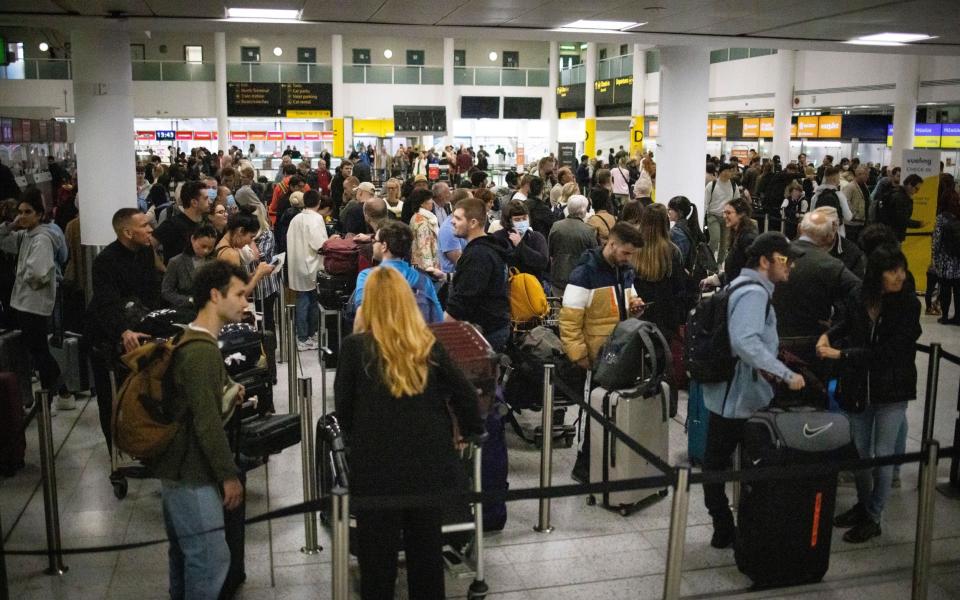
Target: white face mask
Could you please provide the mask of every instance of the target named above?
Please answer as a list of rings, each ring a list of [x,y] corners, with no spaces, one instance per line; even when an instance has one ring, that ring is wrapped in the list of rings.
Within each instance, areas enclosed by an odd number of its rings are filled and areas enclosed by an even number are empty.
[[[522,236],[526,233],[530,225],[528,220],[522,220],[524,221],[514,222],[513,225],[515,230]]]

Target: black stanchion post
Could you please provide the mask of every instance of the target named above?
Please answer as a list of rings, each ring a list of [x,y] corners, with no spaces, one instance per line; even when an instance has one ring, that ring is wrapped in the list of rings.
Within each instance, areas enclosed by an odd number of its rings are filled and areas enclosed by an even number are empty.
[[[349,600],[349,575],[348,571],[349,555],[349,495],[346,489],[337,486],[332,492],[332,540],[333,544],[332,567],[332,600]]]
[[[931,343],[928,364],[922,434],[921,440],[927,440],[933,437],[932,432],[935,422],[938,387],[939,370],[942,348],[940,343]]]
[[[955,499],[960,498],[960,455],[956,454],[951,455],[949,470],[949,480],[937,486],[938,491],[945,496]],[[960,443],[960,414],[955,420],[955,424],[953,440],[953,447],[957,448]],[[958,388],[957,411],[960,412],[960,390]]]
[[[39,404],[41,417],[38,424],[41,465],[48,559],[48,567],[44,572],[49,575],[63,575],[69,569],[63,563],[61,548],[60,518],[58,506],[52,426],[50,407],[50,390],[38,390],[35,395],[35,401]]]
[[[939,448],[939,443],[935,440],[927,439],[924,443],[924,459],[922,463],[918,504],[917,525],[912,585],[912,600],[926,600],[927,596],[932,543],[933,521],[935,505],[935,497],[934,490],[936,485]]]
[[[680,596],[682,565],[689,504],[689,485],[690,467],[677,469],[671,515],[667,554],[666,570],[663,595],[664,600],[677,600]]]
[[[550,488],[552,481],[552,447],[554,386],[553,381],[553,364],[544,364],[542,413],[541,459],[540,470],[540,489]],[[539,514],[538,525],[533,529],[542,533],[551,533],[554,529],[550,524],[550,516],[551,502],[550,498],[541,498],[539,502]]]

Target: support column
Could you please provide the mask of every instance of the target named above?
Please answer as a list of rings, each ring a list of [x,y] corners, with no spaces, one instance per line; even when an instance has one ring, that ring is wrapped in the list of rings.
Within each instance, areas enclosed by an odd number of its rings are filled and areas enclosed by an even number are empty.
[[[443,40],[443,56],[442,60],[443,70],[443,93],[446,116],[446,139],[448,144],[453,144],[453,129],[454,121],[460,117],[456,100],[454,81],[454,38],[445,37]]]
[[[75,115],[75,144],[78,167],[79,204],[82,243],[91,260],[99,249],[115,240],[116,236],[111,226],[112,215],[120,208],[136,207],[135,143],[131,56],[129,35],[125,31],[75,30],[71,34],[73,80]]]
[[[548,72],[548,82],[549,92],[546,97],[546,104],[544,113],[548,121],[548,152],[555,152],[559,158],[558,137],[559,119],[557,110],[556,91],[559,81],[559,51],[558,42],[550,40],[549,45]]]
[[[642,139],[644,128],[645,106],[646,53],[640,44],[633,44],[632,53],[632,67],[631,71],[633,80],[631,102],[631,113],[632,117],[630,146],[629,147],[631,156],[636,157],[643,151],[643,144]],[[641,141],[637,142],[637,131]]]
[[[777,76],[774,105],[774,130],[772,144],[773,154],[780,156],[783,165],[789,163],[790,159],[789,148],[794,89],[796,51],[781,49],[777,51]]]
[[[335,118],[343,118],[343,112],[343,36],[340,34],[335,34],[331,36],[331,64],[332,86],[332,116]]]
[[[915,55],[903,55],[898,57],[897,68],[894,77],[896,84],[893,123],[893,136],[890,166],[902,166],[903,151],[913,149],[919,86],[919,65],[920,57]]]
[[[584,154],[587,154],[590,160],[595,159],[597,150],[596,137],[595,83],[596,79],[598,49],[596,42],[588,42],[585,63],[585,104],[584,108],[585,126],[585,133]]]
[[[685,196],[698,207],[701,218],[704,214],[704,182],[698,171],[692,175],[691,169],[701,169],[706,152],[709,87],[709,50],[701,47],[665,47],[660,49],[660,83],[658,151],[656,155],[657,169],[657,179],[656,192],[658,201],[665,202],[677,195]]]
[[[229,129],[227,105],[226,45],[224,32],[215,32],[215,75],[216,97],[216,112],[217,122],[218,148],[226,152],[229,148]]]

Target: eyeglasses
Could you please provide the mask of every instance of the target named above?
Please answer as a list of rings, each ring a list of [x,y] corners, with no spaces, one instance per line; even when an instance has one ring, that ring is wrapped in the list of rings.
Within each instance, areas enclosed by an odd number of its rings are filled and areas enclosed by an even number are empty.
[[[775,254],[774,257],[780,264],[790,266],[794,265],[792,259],[784,255],[780,254]]]

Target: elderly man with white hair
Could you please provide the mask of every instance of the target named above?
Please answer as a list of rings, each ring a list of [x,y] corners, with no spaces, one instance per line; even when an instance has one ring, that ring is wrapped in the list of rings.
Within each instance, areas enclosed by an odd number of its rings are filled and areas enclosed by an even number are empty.
[[[829,253],[843,262],[846,267],[861,279],[864,277],[866,268],[866,256],[859,247],[844,236],[839,235],[840,219],[836,209],[832,207],[819,207],[812,212],[822,214],[829,220],[833,227],[835,240],[831,245]]]
[[[551,266],[550,279],[555,295],[562,296],[570,275],[583,253],[598,246],[596,230],[584,222],[589,204],[588,200],[584,195],[576,194],[569,198],[566,208],[567,216],[553,224],[549,233],[548,242]]]

